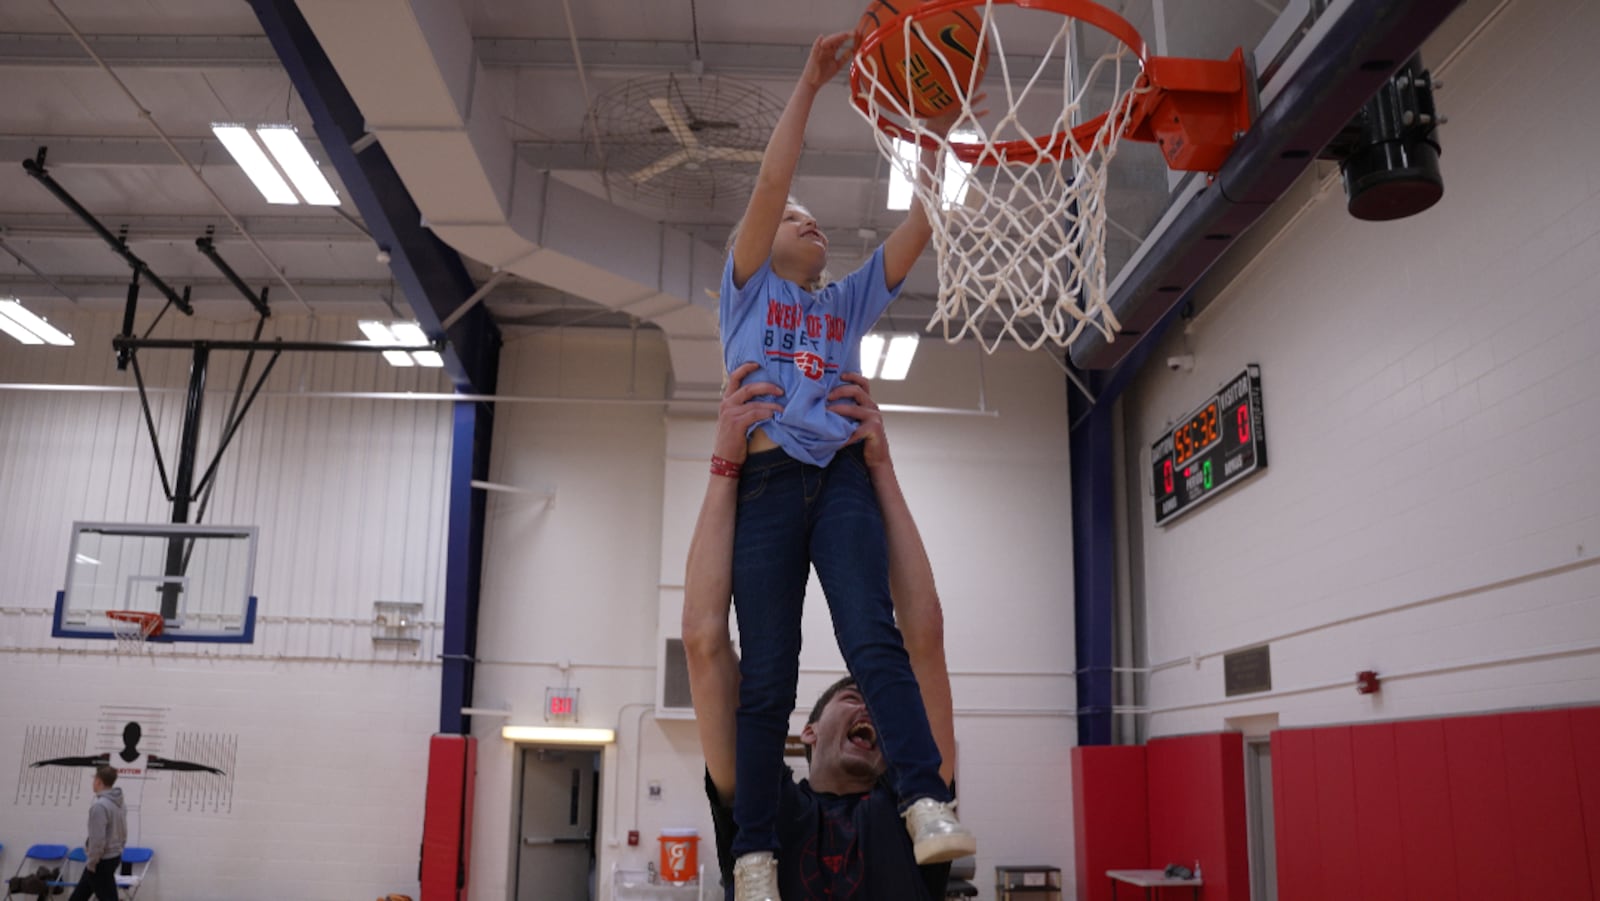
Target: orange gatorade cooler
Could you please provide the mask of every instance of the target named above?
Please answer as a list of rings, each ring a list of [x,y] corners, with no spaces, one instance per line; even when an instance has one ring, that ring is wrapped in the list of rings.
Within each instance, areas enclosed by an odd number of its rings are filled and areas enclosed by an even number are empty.
[[[692,828],[675,829],[663,828],[659,836],[660,848],[660,869],[662,881],[674,884],[685,884],[698,878],[698,859],[697,846],[699,839],[697,830]]]

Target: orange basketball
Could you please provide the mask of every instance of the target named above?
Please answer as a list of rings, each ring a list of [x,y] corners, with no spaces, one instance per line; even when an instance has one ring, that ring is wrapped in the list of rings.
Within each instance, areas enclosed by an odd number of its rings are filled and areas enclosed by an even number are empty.
[[[863,64],[876,72],[879,81],[892,94],[899,108],[909,107],[916,118],[928,118],[959,108],[968,86],[982,80],[988,61],[987,43],[981,39],[982,14],[972,8],[963,8],[913,21],[909,42],[901,30],[885,36]],[[923,0],[873,0],[857,27],[858,44],[876,29]],[[896,106],[880,95],[880,101],[892,107]]]

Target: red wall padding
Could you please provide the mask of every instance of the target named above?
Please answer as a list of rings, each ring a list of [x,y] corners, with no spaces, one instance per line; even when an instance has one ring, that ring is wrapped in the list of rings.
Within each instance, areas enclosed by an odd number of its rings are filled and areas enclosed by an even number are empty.
[[[1154,739],[1146,745],[1149,793],[1149,865],[1155,869],[1174,863],[1192,867],[1198,859],[1203,875],[1202,897],[1207,901],[1250,901],[1247,828],[1242,736],[1237,732]]]
[[[1146,749],[1141,746],[1090,746],[1071,749],[1076,847],[1076,897],[1082,901],[1110,901],[1112,888],[1104,873],[1111,869],[1143,869],[1149,867],[1146,786]]]
[[[1446,719],[1444,725],[1446,744],[1445,762],[1449,778],[1460,890],[1464,898],[1509,899],[1519,898],[1509,833],[1510,807],[1500,715]]]
[[[472,811],[475,785],[476,739],[470,736],[450,735],[434,735],[430,741],[420,874],[421,901],[460,901],[467,897]]]
[[[1557,710],[1507,715],[1501,719],[1508,763],[1507,778],[1511,807],[1510,829],[1520,897],[1534,901],[1592,897],[1583,813],[1580,799],[1569,711]]]
[[[1355,895],[1365,901],[1406,901],[1404,882],[1395,876],[1404,872],[1403,842],[1404,835],[1400,814],[1395,728],[1391,723],[1353,727],[1350,731],[1353,770],[1356,854],[1359,889]]]
[[[1272,735],[1275,819],[1281,901],[1423,901],[1474,901],[1479,898],[1516,901],[1579,901],[1600,899],[1600,707],[1277,732]]]
[[[1317,729],[1313,734],[1316,757],[1317,834],[1321,853],[1319,863],[1321,890],[1327,899],[1351,899],[1360,897],[1359,859],[1356,841],[1355,781],[1350,728]]]
[[[1446,754],[1443,721],[1432,720],[1395,723],[1394,730],[1397,782],[1397,800],[1402,833],[1400,850],[1403,861],[1401,880],[1407,901],[1456,901],[1461,897],[1456,874],[1456,854],[1453,830],[1447,825],[1455,821],[1450,798],[1448,774],[1440,763]]]
[[[1320,878],[1319,840],[1317,812],[1317,773],[1314,734],[1311,730],[1274,731],[1271,736],[1275,832],[1280,901],[1329,901]]]
[[[1600,708],[1571,710],[1572,737],[1585,827],[1592,897],[1600,899]]]

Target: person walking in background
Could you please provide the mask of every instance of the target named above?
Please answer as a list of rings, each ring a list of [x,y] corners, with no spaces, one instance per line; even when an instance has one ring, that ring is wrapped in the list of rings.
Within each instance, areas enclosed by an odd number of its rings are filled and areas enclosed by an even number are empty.
[[[109,765],[100,765],[95,770],[93,785],[95,796],[88,816],[88,833],[84,846],[86,858],[85,869],[69,901],[85,901],[92,897],[100,901],[119,901],[115,878],[120,865],[127,834],[126,815],[121,789],[115,787],[118,771]]]

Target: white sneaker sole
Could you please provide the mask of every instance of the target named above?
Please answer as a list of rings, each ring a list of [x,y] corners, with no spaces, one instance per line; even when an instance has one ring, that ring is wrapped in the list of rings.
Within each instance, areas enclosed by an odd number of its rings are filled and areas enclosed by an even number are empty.
[[[918,865],[927,865],[947,862],[975,854],[977,849],[976,837],[970,833],[958,833],[941,835],[924,839],[914,844],[914,853]]]

